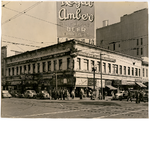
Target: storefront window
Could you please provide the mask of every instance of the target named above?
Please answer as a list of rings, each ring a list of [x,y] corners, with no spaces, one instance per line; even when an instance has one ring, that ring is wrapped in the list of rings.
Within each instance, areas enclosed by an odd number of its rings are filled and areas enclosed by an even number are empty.
[[[62,70],[62,59],[59,59],[59,70]]]
[[[143,55],[143,48],[141,48],[141,55]]]
[[[24,73],[26,73],[26,65],[24,65]]]

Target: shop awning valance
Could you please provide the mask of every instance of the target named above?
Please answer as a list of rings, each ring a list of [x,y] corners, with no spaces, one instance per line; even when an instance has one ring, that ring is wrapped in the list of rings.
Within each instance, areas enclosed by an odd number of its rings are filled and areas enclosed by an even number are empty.
[[[110,85],[106,85],[106,87],[107,87],[111,90],[116,90],[118,89]]]
[[[143,83],[137,82],[135,83],[141,87],[148,87],[143,84]]]

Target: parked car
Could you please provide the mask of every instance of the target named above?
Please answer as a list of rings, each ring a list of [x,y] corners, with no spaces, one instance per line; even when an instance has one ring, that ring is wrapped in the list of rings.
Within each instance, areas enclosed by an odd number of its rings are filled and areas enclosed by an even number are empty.
[[[3,90],[2,93],[2,98],[11,98],[13,96],[7,91],[9,90]]]
[[[37,97],[41,99],[45,99],[48,98],[46,99],[50,98],[50,97],[49,93],[45,90],[43,91],[41,91],[41,92],[37,94]]]
[[[37,95],[35,91],[33,90],[26,90],[24,94],[24,97],[29,98],[36,98]]]
[[[143,92],[143,100],[148,102],[149,98],[149,94],[148,90],[147,90]]]
[[[114,99],[121,100],[123,99],[124,95],[124,91],[119,91],[121,92],[116,93]]]

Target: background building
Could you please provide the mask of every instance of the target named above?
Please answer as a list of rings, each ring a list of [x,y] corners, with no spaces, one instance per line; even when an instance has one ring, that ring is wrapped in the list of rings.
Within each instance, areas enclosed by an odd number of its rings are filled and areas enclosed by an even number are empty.
[[[137,57],[148,57],[148,9],[145,8],[145,9],[140,10],[128,15],[127,14],[122,17],[121,16],[120,22],[110,25],[108,25],[108,20],[104,21],[103,23],[104,27],[96,29],[96,45],[104,48],[109,49],[113,51],[117,51],[126,54],[131,55]]]

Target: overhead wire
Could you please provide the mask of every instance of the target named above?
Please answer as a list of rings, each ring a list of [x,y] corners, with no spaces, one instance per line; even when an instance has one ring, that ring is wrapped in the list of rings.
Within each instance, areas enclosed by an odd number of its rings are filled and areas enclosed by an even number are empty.
[[[2,25],[20,16],[24,14],[35,7],[36,6],[40,4],[42,2],[38,2],[28,8],[22,11],[23,12],[18,12],[20,13],[14,16],[2,23]],[[5,5],[4,8],[6,8]]]

